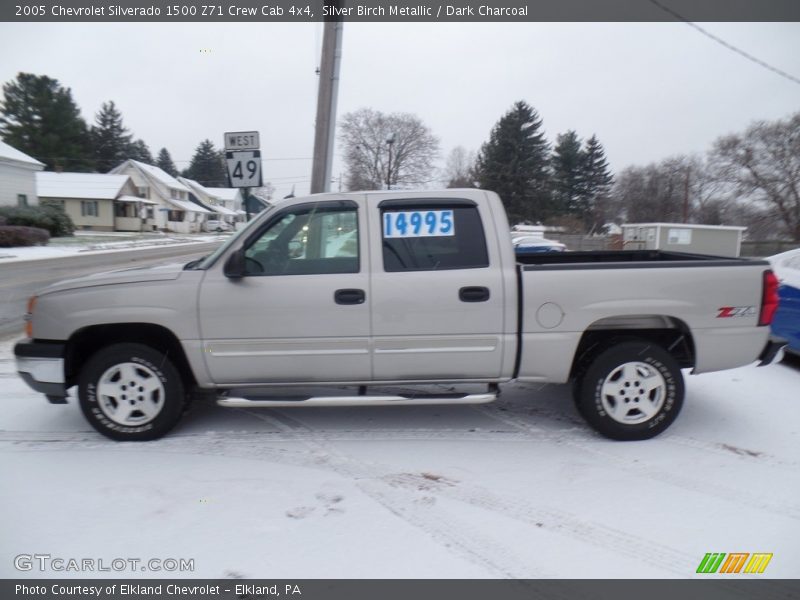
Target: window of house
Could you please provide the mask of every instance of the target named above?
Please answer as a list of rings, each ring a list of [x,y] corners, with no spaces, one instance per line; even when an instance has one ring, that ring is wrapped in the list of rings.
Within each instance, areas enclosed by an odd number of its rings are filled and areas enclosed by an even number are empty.
[[[168,221],[177,222],[184,222],[184,211],[174,210],[168,210]]]
[[[137,186],[137,193],[138,197],[148,199],[149,197],[149,188],[146,186]]]
[[[390,204],[382,210],[382,242],[384,270],[388,272],[480,268],[488,267],[489,263],[484,231],[478,210],[475,206],[433,201],[429,203],[419,203],[413,207]]]
[[[81,203],[81,216],[89,216],[98,217],[99,213],[98,201],[87,201],[83,200]]]
[[[360,269],[357,208],[355,204],[337,202],[300,205],[289,209],[270,224],[266,230],[246,248],[246,274],[251,275],[273,275],[324,274],[357,273]]]
[[[25,194],[18,194],[17,197],[18,206],[21,207],[26,207],[28,206],[28,202],[27,195]]]

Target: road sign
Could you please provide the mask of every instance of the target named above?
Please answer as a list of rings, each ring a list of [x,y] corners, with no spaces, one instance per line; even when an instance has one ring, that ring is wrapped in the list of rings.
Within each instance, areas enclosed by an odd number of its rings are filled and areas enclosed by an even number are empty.
[[[228,174],[231,186],[236,188],[245,187],[262,187],[261,162],[259,149],[251,151],[244,151],[226,152],[226,159],[228,170]]]
[[[260,149],[259,131],[247,131],[245,132],[228,132],[224,133],[225,147],[226,152],[246,150],[256,150]]]

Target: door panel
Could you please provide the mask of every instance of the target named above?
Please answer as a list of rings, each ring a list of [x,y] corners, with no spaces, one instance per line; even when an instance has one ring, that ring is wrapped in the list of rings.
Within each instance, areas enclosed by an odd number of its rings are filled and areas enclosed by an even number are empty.
[[[394,209],[391,204],[375,210],[373,223],[382,223],[372,237],[373,245],[380,249],[380,259],[376,256],[372,281],[373,375],[378,380],[414,379],[419,380],[487,379],[499,377],[506,341],[503,336],[505,294],[502,270],[496,264],[490,268],[492,258],[486,246],[479,209],[474,202],[432,201],[416,203],[412,209],[402,205],[403,217],[386,215]],[[407,227],[408,236],[398,239],[397,223]],[[437,231],[435,226],[442,221],[448,226]],[[412,222],[423,224],[417,231],[411,228]],[[384,234],[390,228],[390,236]]]
[[[244,277],[232,279],[225,276],[221,265],[216,265],[207,272],[200,290],[199,317],[206,361],[213,381],[219,384],[250,383],[307,383],[333,381],[368,380],[371,373],[368,265],[360,250],[364,245],[355,202],[333,202],[306,204],[283,209],[294,213],[275,216],[260,235],[245,244],[249,272]],[[363,292],[362,302],[336,302],[344,289],[347,299],[357,298],[359,290]]]

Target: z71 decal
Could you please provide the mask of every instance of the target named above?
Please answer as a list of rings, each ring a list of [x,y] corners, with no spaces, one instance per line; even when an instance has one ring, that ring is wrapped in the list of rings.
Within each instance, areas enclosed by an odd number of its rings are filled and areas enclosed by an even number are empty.
[[[756,316],[756,308],[753,306],[743,306],[739,307],[719,307],[717,318],[746,317]]]

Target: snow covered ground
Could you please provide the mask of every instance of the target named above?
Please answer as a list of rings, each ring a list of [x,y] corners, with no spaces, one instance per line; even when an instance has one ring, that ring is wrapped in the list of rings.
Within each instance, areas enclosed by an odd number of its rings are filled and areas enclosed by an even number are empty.
[[[740,577],[794,578],[800,574],[800,368],[794,363],[688,377],[688,400],[677,422],[661,437],[646,442],[620,443],[603,439],[584,426],[572,405],[567,386],[506,385],[501,401],[483,406],[242,410],[199,404],[169,437],[155,442],[122,444],[109,441],[90,430],[75,404],[50,405],[15,376],[11,340],[0,343],[0,577],[55,576],[137,576],[133,573],[15,572],[12,557],[22,553],[45,553],[62,558],[193,558],[196,570],[176,576],[291,578],[696,578],[695,570],[706,552],[767,552],[775,554],[764,575]]]
[[[116,252],[151,247],[221,241],[227,240],[230,234],[134,234],[111,232],[80,232],[70,238],[53,238],[47,246],[0,248],[0,265],[13,262],[48,259],[92,253]]]

